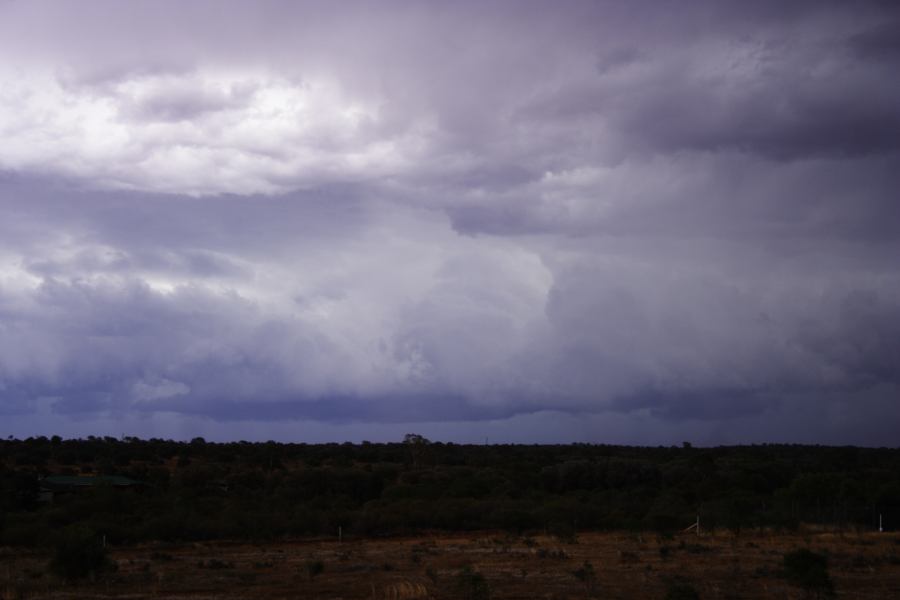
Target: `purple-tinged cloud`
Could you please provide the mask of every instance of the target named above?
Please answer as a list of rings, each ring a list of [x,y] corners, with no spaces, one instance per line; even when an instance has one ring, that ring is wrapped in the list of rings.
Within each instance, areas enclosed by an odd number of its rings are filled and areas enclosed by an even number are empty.
[[[889,444],[900,417],[900,272],[896,191],[900,186],[900,55],[893,40],[900,16],[892,4],[696,2],[676,6],[623,2],[411,4],[251,3],[0,3],[0,409],[10,433],[107,432],[289,438],[293,427],[309,438],[393,439],[410,429],[460,440],[670,442],[689,437],[706,443],[770,441]]]

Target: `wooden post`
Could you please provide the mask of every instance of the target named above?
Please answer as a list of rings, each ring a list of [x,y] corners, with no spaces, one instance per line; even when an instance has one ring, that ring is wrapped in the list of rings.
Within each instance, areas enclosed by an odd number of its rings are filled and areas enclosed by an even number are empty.
[[[683,533],[689,532],[690,530],[695,529],[698,536],[700,536],[700,517],[698,513],[695,523],[691,525],[683,530]]]

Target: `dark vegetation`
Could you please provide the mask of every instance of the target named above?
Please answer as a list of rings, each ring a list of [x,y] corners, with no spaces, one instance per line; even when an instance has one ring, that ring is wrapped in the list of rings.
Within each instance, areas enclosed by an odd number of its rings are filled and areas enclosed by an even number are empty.
[[[61,534],[56,545],[55,552],[49,566],[52,571],[64,579],[69,580],[75,580],[87,577],[94,577],[104,571],[114,569],[113,564],[108,558],[101,538],[97,537],[90,529],[74,525]]]
[[[703,528],[726,528],[737,534],[749,528],[795,529],[801,522],[842,529],[872,530],[883,513],[885,528],[891,530],[900,511],[900,450],[782,445],[707,448],[677,447],[644,448],[578,444],[550,446],[497,445],[483,446],[434,443],[412,434],[399,444],[350,444],[210,443],[198,438],[188,443],[163,440],[96,438],[73,440],[38,438],[0,440],[0,545],[62,547],[69,535],[81,536],[78,546],[94,548],[102,536],[112,545],[154,540],[175,541],[222,539],[269,540],[288,536],[337,535],[339,526],[345,538],[401,535],[430,530],[455,531],[497,529],[513,533],[548,532],[563,542],[576,542],[578,530],[650,530],[664,535],[685,528],[700,514]],[[86,475],[119,475],[142,483],[126,487],[98,485],[42,498],[41,478],[50,475]],[[594,575],[585,566],[579,577],[589,592],[595,587]],[[73,570],[90,573],[104,568],[101,558]],[[64,548],[56,560],[60,572],[71,575]],[[483,596],[473,574],[470,596]],[[796,571],[786,562],[786,573]]]
[[[802,548],[785,554],[783,560],[785,578],[791,583],[801,588],[811,597],[820,598],[834,596],[834,587],[828,572],[827,566],[828,561],[826,556],[812,551],[806,548]]]
[[[472,567],[467,565],[456,575],[456,597],[467,600],[490,600],[490,588],[486,579],[482,573],[472,569]]]
[[[681,581],[674,581],[668,588],[665,600],[699,600],[700,596],[694,587],[694,586],[687,582]]]

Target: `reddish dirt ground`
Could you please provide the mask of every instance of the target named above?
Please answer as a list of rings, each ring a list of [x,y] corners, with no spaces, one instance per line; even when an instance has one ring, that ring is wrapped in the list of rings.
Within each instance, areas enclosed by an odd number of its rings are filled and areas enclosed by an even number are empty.
[[[48,554],[0,549],[0,590],[6,598],[224,598],[399,599],[467,597],[459,585],[463,568],[482,574],[493,599],[664,598],[675,581],[689,583],[703,599],[800,599],[804,592],[781,577],[783,553],[803,547],[827,554],[837,599],[900,599],[900,534],[810,533],[793,534],[748,532],[737,536],[727,533],[676,536],[667,540],[652,534],[616,533],[581,533],[575,543],[565,543],[548,536],[522,537],[503,534],[441,535],[382,540],[304,540],[259,544],[218,542],[185,544],[159,544],[110,548],[109,553],[118,569],[91,580],[69,584],[47,573]],[[595,576],[584,575],[586,561]]]

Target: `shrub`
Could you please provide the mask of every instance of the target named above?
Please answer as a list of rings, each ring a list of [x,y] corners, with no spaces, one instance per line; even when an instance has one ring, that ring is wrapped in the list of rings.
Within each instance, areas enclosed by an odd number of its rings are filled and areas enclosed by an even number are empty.
[[[562,549],[553,549],[539,548],[537,551],[537,556],[542,559],[550,558],[551,559],[568,559],[569,557],[568,553]]]
[[[802,548],[785,554],[783,560],[783,572],[786,579],[792,584],[804,589],[808,595],[817,598],[831,597],[834,593],[833,585],[827,570],[827,559],[824,555],[816,553],[806,548]]]
[[[310,560],[305,563],[306,571],[311,582],[316,576],[318,576],[324,572],[324,563],[320,560]]]
[[[49,566],[51,571],[60,576],[72,580],[93,576],[112,567],[101,539],[95,532],[86,528],[78,527],[65,532],[56,544],[55,552]]]
[[[596,591],[596,585],[597,581],[596,572],[591,562],[585,561],[581,567],[573,572],[575,577],[584,584],[586,592],[590,595],[593,595]]]
[[[683,581],[676,581],[670,584],[665,597],[665,600],[699,600],[700,596],[696,590],[690,583]]]
[[[473,570],[470,566],[466,566],[456,577],[456,585],[457,597],[467,600],[490,600],[490,588],[484,576],[480,572]]]
[[[232,569],[233,565],[231,562],[223,561],[216,558],[212,558],[205,563],[201,563],[205,568],[217,570],[226,569]]]
[[[154,551],[150,555],[150,559],[156,561],[166,562],[170,562],[175,560],[172,555],[167,553]]]
[[[578,544],[577,532],[571,524],[562,521],[558,521],[551,524],[548,528],[548,532],[556,538],[560,542],[568,544]]]

